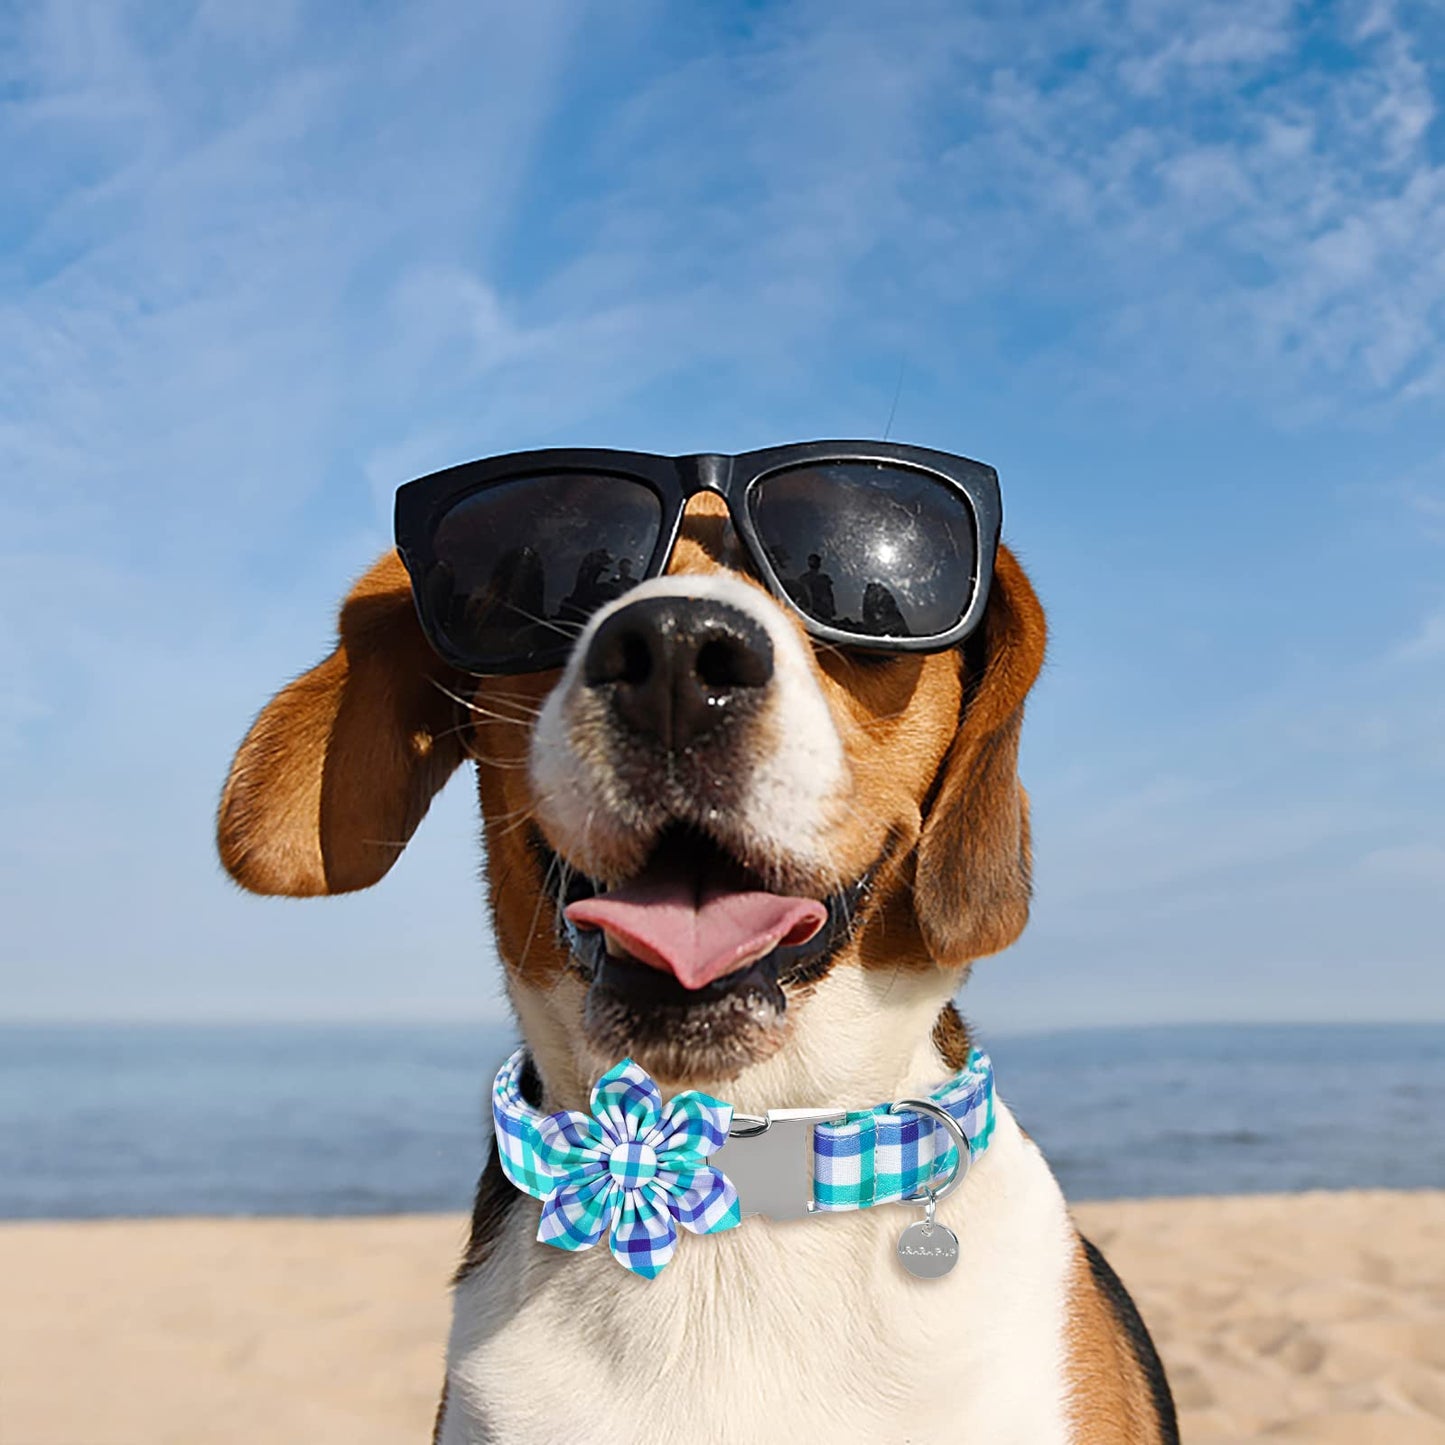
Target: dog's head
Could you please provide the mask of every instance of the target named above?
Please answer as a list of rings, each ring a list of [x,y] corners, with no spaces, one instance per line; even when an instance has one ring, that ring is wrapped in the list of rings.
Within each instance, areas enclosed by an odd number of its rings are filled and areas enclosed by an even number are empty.
[[[1041,666],[1046,632],[1041,608],[1017,560],[1000,547],[983,622],[962,646],[938,653],[862,654],[815,642],[748,570],[721,501],[705,494],[690,501],[666,572],[608,603],[581,627],[564,667],[521,677],[477,678],[448,667],[425,641],[401,559],[388,553],[354,586],[341,608],[336,651],[270,701],[242,743],[220,800],[220,855],[234,879],[256,892],[311,896],[368,887],[385,875],[447,777],[466,760],[476,761],[492,907],[510,995],[549,1084],[568,1095],[627,1054],[668,1084],[730,1082],[730,1098],[787,1102],[789,1074],[806,1073],[812,1100],[874,1058],[885,1071],[926,1037],[970,961],[1009,945],[1025,925],[1030,889],[1028,806],[1016,767],[1024,699]]]

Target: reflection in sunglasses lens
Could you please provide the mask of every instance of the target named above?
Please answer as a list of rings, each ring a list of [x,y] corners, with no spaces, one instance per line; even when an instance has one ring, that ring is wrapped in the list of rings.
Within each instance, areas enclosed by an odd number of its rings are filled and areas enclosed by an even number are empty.
[[[565,649],[591,614],[641,581],[659,536],[662,504],[649,487],[629,479],[580,474],[559,474],[509,480],[463,497],[436,524],[433,540],[435,557],[421,583],[429,613],[454,653],[469,660],[479,670],[514,670],[541,653]]]
[[[866,462],[829,462],[790,469],[769,475],[751,489],[748,502],[752,522],[777,576],[793,602],[810,618],[842,630],[875,637],[931,637],[946,633],[962,619],[972,594],[977,563],[977,545],[971,509],[959,492],[927,474],[895,465]]]

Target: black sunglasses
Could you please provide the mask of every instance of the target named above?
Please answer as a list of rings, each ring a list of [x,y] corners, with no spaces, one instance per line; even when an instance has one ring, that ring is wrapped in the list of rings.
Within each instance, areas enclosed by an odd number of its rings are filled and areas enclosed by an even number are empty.
[[[395,533],[427,639],[444,660],[473,674],[523,673],[563,665],[580,628],[594,611],[667,567],[688,499],[705,491],[725,498],[734,527],[762,583],[819,639],[846,647],[885,652],[938,651],[960,642],[978,625],[986,604],[1002,519],[997,473],[984,463],[928,449],[884,442],[830,442],[782,446],[732,456],[703,454],[674,457],[609,450],[555,449],[518,453],[462,464],[404,484],[396,493]]]

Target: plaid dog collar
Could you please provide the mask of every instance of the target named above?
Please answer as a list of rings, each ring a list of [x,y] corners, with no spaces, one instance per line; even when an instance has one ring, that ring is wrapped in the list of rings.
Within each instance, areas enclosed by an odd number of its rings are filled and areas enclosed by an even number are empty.
[[[961,1167],[952,1132],[922,1111],[883,1103],[867,1109],[778,1109],[759,1117],[737,1115],[730,1104],[697,1091],[683,1091],[664,1104],[656,1082],[629,1058],[601,1076],[591,1095],[592,1115],[566,1110],[545,1114],[526,1102],[519,1087],[527,1051],[520,1047],[497,1072],[492,1099],[496,1143],[503,1172],[517,1188],[544,1202],[537,1239],[569,1251],[591,1248],[607,1229],[611,1252],[624,1267],[647,1278],[655,1277],[675,1253],[678,1224],[698,1235],[735,1228],[747,1214],[762,1213],[776,1219],[925,1200]],[[986,1150],[995,1124],[994,1080],[989,1057],[975,1048],[965,1067],[931,1092],[926,1102],[955,1121],[968,1142],[970,1160]]]

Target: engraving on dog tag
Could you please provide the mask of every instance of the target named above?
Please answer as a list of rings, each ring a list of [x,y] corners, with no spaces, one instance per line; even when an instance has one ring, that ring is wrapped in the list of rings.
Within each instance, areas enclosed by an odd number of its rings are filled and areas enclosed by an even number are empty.
[[[938,1278],[950,1272],[958,1259],[958,1239],[949,1228],[937,1222],[917,1221],[906,1228],[898,1240],[897,1249],[900,1262],[909,1273],[921,1278]]]

